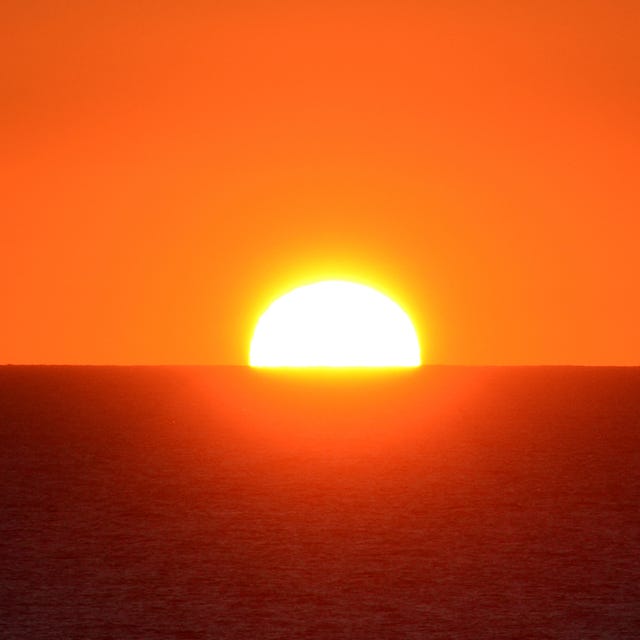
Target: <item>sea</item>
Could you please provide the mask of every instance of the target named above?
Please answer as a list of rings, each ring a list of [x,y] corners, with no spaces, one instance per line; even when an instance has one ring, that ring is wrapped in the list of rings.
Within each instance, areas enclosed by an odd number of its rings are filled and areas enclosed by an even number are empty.
[[[457,639],[640,639],[640,368],[576,367],[423,367],[413,370],[272,372],[241,367],[106,367],[0,366],[0,639],[84,640]]]

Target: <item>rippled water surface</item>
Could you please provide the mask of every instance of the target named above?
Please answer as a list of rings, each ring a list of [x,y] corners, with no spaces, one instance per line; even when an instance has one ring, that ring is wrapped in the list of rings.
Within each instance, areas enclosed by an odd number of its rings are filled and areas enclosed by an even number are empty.
[[[56,639],[199,638],[213,639],[328,638],[506,638],[640,638],[640,370],[599,368],[427,368],[409,373],[270,375],[241,368],[121,368],[1,367],[0,372],[1,504],[0,535],[0,638]]]

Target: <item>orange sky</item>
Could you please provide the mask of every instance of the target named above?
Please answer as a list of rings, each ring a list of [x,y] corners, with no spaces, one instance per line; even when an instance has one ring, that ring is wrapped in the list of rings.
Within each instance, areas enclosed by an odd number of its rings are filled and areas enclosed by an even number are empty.
[[[0,24],[0,212],[0,363],[184,363],[245,364],[249,337],[258,314],[273,297],[302,282],[326,276],[362,279],[390,294],[411,313],[423,338],[425,360],[445,364],[640,364],[640,83],[640,4],[634,0],[542,2],[176,2],[72,2],[8,0]]]

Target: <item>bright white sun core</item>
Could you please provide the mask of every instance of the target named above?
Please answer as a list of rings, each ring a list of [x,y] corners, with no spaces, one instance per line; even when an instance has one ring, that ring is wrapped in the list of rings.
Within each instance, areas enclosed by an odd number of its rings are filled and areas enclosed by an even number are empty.
[[[414,367],[421,365],[421,352],[417,334],[409,317],[400,306],[383,294],[367,286],[347,281],[332,280],[299,287],[275,300],[261,316],[256,326],[250,347],[249,364],[254,367]]]

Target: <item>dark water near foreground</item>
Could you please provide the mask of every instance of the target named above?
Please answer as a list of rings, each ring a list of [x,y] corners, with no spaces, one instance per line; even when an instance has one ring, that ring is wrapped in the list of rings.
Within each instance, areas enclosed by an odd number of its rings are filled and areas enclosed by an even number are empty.
[[[101,368],[1,367],[0,372],[0,638],[42,639],[272,639],[278,638],[429,639],[532,638],[601,639],[640,638],[640,369],[578,368],[427,369],[411,372],[349,377],[269,375],[241,368]]]

